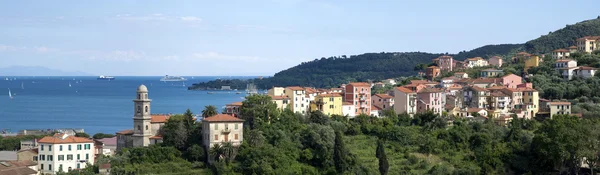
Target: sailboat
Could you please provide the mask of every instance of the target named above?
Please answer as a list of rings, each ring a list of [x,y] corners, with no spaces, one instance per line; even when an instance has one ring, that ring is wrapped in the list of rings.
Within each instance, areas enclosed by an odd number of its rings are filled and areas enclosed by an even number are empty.
[[[183,83],[183,87],[185,87],[186,86],[184,81]]]
[[[8,90],[8,94],[10,99],[14,99],[14,97],[13,97],[11,92],[9,88]]]
[[[71,83],[69,81],[69,87],[72,87]]]
[[[21,88],[24,89],[24,83],[22,81]]]

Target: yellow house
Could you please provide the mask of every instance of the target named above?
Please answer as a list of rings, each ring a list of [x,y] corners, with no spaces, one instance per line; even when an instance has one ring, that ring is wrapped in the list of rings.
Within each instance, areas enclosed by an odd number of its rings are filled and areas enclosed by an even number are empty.
[[[288,96],[283,95],[279,96],[269,95],[272,99],[272,100],[277,106],[277,108],[281,110],[285,110],[288,106],[289,104],[289,100]]]
[[[338,93],[332,93],[328,94],[321,94],[316,96],[314,101],[312,101],[310,105],[311,111],[315,111],[318,110],[322,112],[327,115],[343,115],[342,110],[343,108],[342,95]]]
[[[525,61],[524,71],[527,72],[528,69],[532,67],[536,67],[539,66],[539,61],[540,63],[539,56],[535,55],[532,55],[528,57]]]
[[[523,110],[527,110],[527,111],[531,118],[535,117],[538,112],[540,107],[539,104],[539,96],[538,91],[532,88],[519,88],[518,90],[522,91],[523,93],[523,104],[528,108],[523,108]]]

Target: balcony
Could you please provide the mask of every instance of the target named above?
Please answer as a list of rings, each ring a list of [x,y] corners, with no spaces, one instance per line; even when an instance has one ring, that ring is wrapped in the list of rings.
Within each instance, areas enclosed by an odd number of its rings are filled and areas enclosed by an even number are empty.
[[[358,101],[366,101],[366,97],[362,97],[358,99],[360,100]]]
[[[226,129],[221,130],[221,133],[226,134],[227,134],[231,132],[229,128],[224,128]]]
[[[368,105],[360,105],[360,108],[364,108],[363,109],[368,107],[366,106]]]
[[[360,91],[359,94],[362,94],[360,95],[365,94],[368,92],[364,91]]]

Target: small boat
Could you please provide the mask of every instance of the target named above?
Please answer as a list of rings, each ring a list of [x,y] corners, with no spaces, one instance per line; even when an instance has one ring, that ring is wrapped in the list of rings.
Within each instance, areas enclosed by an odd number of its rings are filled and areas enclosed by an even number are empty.
[[[69,87],[72,87],[71,83],[69,81]]]
[[[214,92],[207,92],[207,94],[214,94]]]
[[[10,99],[14,99],[14,98],[10,90],[10,87],[8,90],[8,94]]]
[[[236,92],[236,94],[241,94],[241,92]]]
[[[22,81],[21,88],[24,89],[24,83]]]

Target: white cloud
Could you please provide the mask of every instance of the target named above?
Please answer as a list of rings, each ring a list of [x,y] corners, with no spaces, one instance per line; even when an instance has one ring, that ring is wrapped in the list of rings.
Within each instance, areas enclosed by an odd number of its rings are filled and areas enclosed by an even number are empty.
[[[197,17],[193,16],[184,16],[179,18],[184,21],[190,21],[192,22],[197,21],[201,21],[201,19]]]
[[[179,59],[180,58],[176,55],[169,55],[171,56],[166,56],[161,59],[163,60],[174,61],[178,61]]]
[[[254,62],[263,60],[259,57],[255,56],[240,56],[226,55],[220,54],[216,52],[208,52],[204,53],[196,53],[192,54],[194,58],[196,58],[198,60],[218,60],[233,61],[237,61]]]
[[[105,53],[96,54],[88,57],[88,59],[93,60],[115,61],[120,61],[127,62],[141,60],[146,57],[146,53],[144,52],[140,52],[129,50],[130,51],[116,50],[111,52]]]

